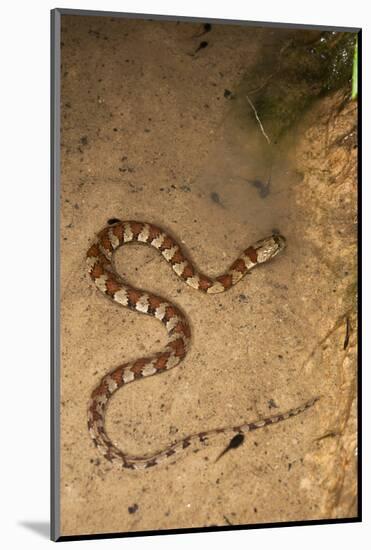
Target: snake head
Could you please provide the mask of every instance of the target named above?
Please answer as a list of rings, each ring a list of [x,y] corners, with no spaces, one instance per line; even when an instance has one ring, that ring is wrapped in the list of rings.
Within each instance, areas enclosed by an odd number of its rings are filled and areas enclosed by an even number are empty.
[[[278,254],[285,249],[286,245],[286,239],[280,234],[277,233],[270,236],[255,243],[254,248],[256,252],[257,259],[257,263],[262,263],[273,258]]]

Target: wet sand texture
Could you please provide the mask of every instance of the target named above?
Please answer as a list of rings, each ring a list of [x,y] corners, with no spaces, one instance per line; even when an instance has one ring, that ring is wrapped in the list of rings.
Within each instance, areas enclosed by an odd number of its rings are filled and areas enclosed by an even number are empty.
[[[154,22],[96,17],[62,16],[61,329],[61,526],[63,535],[135,531],[351,517],[356,514],[356,362],[355,332],[356,230],[355,222],[356,182],[356,104],[348,103],[339,111],[340,96],[336,93],[315,102],[277,145],[268,192],[261,192],[270,175],[261,153],[267,142],[242,95],[260,83],[248,81],[248,72],[274,54],[280,30],[219,25],[201,38],[202,24]],[[278,229],[288,240],[287,252],[263,266],[223,295],[207,296],[185,286],[152,248],[133,244],[118,251],[115,263],[130,283],[167,297],[182,308],[191,321],[193,345],[182,365],[168,373],[129,385],[114,396],[106,418],[109,434],[126,452],[147,454],[191,433],[254,419],[294,407],[318,394],[322,398],[313,408],[292,420],[251,433],[244,443],[215,462],[228,440],[195,454],[186,454],[175,463],[141,472],[119,471],[97,453],[88,434],[86,411],[90,393],[103,375],[119,363],[160,350],[166,342],[166,331],[155,319],[116,306],[97,292],[86,274],[85,253],[96,232],[112,218],[147,220],[164,227],[180,240],[198,267],[213,276],[223,271],[246,246]],[[209,43],[194,53],[203,40]]]

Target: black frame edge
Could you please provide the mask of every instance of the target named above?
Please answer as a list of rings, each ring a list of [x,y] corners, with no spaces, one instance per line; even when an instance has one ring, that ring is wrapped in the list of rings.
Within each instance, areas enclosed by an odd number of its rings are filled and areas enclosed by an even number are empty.
[[[60,15],[72,15],[104,17],[131,18],[137,19],[174,21],[195,22],[204,22],[237,25],[258,26],[262,26],[270,28],[284,28],[324,30],[340,32],[357,32],[361,29],[357,27],[341,27],[325,25],[277,22],[254,21],[246,20],[224,19],[196,16],[188,16],[164,14],[164,15],[144,13],[106,11],[62,8],[56,8]]]
[[[155,530],[131,532],[124,532],[106,533],[83,535],[76,535],[60,536],[57,542],[63,542],[85,540],[95,540],[115,538],[129,538],[138,537],[161,536],[179,534],[187,534],[225,531],[235,531],[257,529],[278,528],[318,525],[324,525],[354,523],[361,522],[358,516],[357,517],[322,520],[308,520],[288,522],[255,524],[247,525],[233,525],[192,528],[161,530]]]
[[[51,126],[50,130],[51,142],[51,231],[50,235],[51,273],[51,428],[51,499],[50,532],[51,540],[58,542],[156,536],[162,535],[185,534],[301,526],[343,524],[362,522],[362,371],[361,367],[362,357],[362,338],[361,329],[362,307],[361,301],[362,289],[361,261],[362,257],[362,84],[362,27],[339,27],[309,24],[277,23],[185,16],[130,13],[60,8],[56,8],[51,11]],[[60,418],[60,370],[59,303],[60,291],[59,268],[60,263],[59,252],[60,138],[60,58],[61,15],[73,15],[130,18],[167,21],[203,22],[276,28],[314,29],[358,33],[358,164],[357,168],[358,178],[358,225],[357,229],[358,249],[358,278],[359,282],[358,307],[358,403],[357,409],[358,427],[358,442],[359,454],[358,473],[357,516],[345,518],[255,524],[249,525],[217,526],[179,529],[104,533],[80,535],[60,535]]]

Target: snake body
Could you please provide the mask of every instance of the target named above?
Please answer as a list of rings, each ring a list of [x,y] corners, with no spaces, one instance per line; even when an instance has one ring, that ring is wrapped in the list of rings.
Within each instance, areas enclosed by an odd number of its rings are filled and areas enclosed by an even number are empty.
[[[168,333],[168,343],[162,352],[119,365],[102,378],[91,394],[88,410],[88,428],[94,444],[103,454],[105,458],[123,468],[134,469],[145,469],[160,464],[189,447],[195,450],[208,444],[216,434],[221,434],[233,437],[286,419],[302,412],[314,404],[316,397],[298,407],[287,412],[234,427],[220,428],[191,435],[149,456],[132,456],[125,453],[112,442],[105,429],[105,415],[109,401],[113,394],[123,386],[134,381],[167,371],[179,365],[184,359],[189,348],[191,335],[190,326],[184,313],[172,303],[159,296],[126,284],[116,270],[114,264],[114,252],[124,244],[132,242],[144,243],[156,248],[170,265],[176,274],[189,286],[208,294],[214,294],[226,291],[243,278],[252,268],[273,258],[285,248],[285,238],[276,234],[257,242],[246,249],[235,261],[225,273],[215,278],[209,277],[199,272],[186,256],[177,242],[160,228],[150,223],[134,221],[122,221],[114,219],[110,221],[106,227],[99,232],[96,239],[87,252],[87,263],[90,277],[101,292],[115,302],[132,310],[154,316],[164,324]]]

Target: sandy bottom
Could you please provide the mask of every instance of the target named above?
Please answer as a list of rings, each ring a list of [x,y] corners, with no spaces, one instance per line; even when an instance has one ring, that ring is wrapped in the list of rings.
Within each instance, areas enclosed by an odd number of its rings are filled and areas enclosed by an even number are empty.
[[[237,94],[251,67],[263,60],[279,31],[219,25],[200,38],[203,25],[90,17],[62,16],[62,52],[61,307],[61,530],[64,535],[153,530],[348,517],[356,515],[356,361],[355,336],[356,229],[355,214],[356,190],[355,105],[349,103],[334,116],[339,99],[336,95],[317,102],[278,148],[268,193],[262,196],[253,181],[265,177],[263,163],[257,166],[255,153],[265,139],[245,114],[251,107]],[[165,374],[129,385],[114,396],[107,417],[107,430],[122,449],[135,454],[151,453],[190,433],[236,424],[287,410],[319,394],[321,398],[312,409],[284,423],[251,433],[242,446],[214,461],[229,441],[223,441],[194,455],[185,453],[177,462],[141,472],[120,471],[97,453],[87,431],[87,405],[91,391],[106,372],[120,363],[163,349],[167,332],[155,319],[116,306],[95,290],[86,272],[85,254],[95,234],[113,217],[154,222],[178,237],[199,269],[213,276],[223,271],[248,245],[278,229],[288,240],[286,252],[257,270],[223,295],[205,296],[183,284],[153,249],[135,244],[117,251],[117,266],[130,283],[164,296],[182,308],[189,318],[193,332],[192,348],[181,366]],[[202,40],[209,45],[194,54]]]

